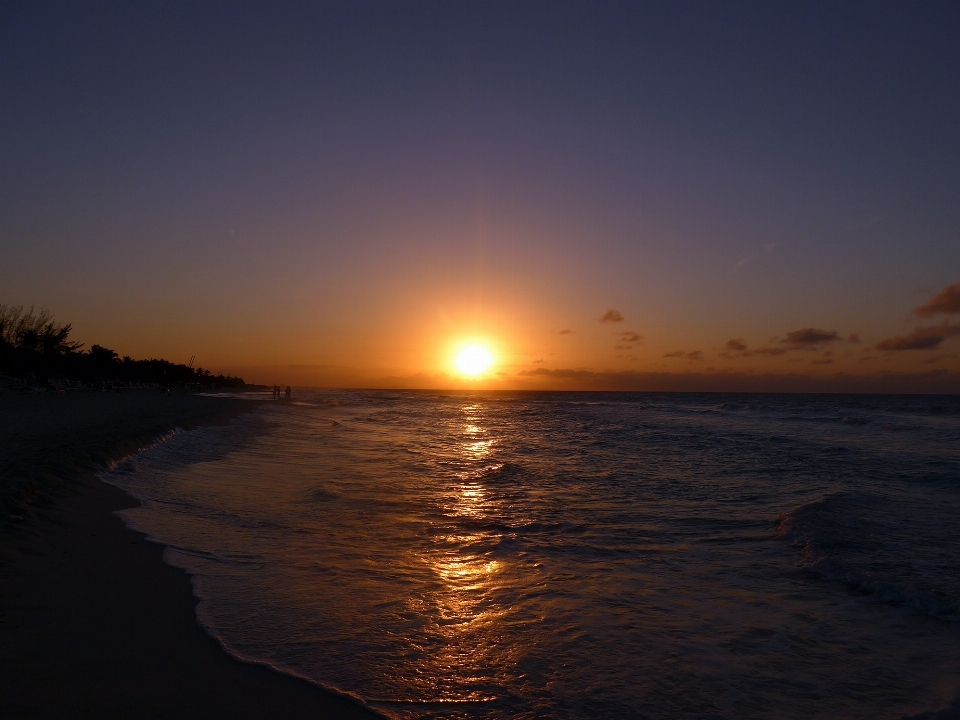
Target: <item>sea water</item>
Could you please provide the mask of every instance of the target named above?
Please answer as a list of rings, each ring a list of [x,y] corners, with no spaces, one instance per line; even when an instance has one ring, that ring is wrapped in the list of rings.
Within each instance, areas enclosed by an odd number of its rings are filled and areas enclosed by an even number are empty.
[[[669,394],[464,394],[302,391],[224,426],[181,432],[125,461],[104,477],[143,501],[123,515],[131,525],[167,546],[166,559],[191,573],[201,622],[230,652],[355,695],[385,715],[397,718],[892,718],[957,713],[960,661],[960,397],[932,397]]]

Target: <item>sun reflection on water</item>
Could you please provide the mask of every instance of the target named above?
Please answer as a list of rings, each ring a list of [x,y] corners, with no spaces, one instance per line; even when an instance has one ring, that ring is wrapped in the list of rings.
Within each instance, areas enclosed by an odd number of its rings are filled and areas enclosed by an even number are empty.
[[[497,442],[484,421],[484,410],[481,404],[473,403],[460,407],[462,423],[452,429],[450,465],[455,469],[440,508],[446,520],[430,552],[423,559],[438,582],[428,602],[433,608],[434,630],[443,641],[439,649],[432,654],[421,669],[425,675],[431,675],[437,699],[446,702],[479,702],[494,699],[496,687],[490,684],[489,669],[501,663],[499,642],[505,609],[494,600],[499,575],[504,571],[503,563],[491,556],[501,537],[496,530],[485,527],[497,513],[497,503],[483,480],[483,474],[496,452]]]

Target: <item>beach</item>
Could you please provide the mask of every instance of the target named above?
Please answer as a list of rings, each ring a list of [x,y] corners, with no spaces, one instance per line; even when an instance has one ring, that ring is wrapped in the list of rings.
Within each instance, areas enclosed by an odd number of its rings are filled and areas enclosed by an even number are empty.
[[[230,656],[198,624],[188,574],[163,562],[163,547],[126,528],[115,511],[138,504],[130,496],[96,478],[106,466],[178,428],[187,429],[210,424],[223,424],[255,407],[255,401],[131,390],[120,393],[0,394],[0,493],[3,514],[0,531],[0,714],[5,718],[87,717],[372,718],[379,716],[353,700],[262,665],[244,663]]]

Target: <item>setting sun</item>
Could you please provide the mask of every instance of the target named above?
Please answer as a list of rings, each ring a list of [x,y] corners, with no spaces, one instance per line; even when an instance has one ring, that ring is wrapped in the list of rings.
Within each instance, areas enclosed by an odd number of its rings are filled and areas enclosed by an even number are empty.
[[[457,355],[454,363],[458,372],[464,375],[471,376],[477,376],[481,374],[491,366],[493,359],[492,354],[484,346],[474,344],[464,347]]]

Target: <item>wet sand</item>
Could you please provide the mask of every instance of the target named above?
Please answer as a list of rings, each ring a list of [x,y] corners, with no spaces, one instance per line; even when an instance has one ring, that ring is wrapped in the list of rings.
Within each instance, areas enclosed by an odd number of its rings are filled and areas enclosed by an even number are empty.
[[[109,459],[129,453],[171,428],[223,422],[252,408],[251,401],[132,391],[118,394],[80,392],[64,395],[0,395],[0,630],[0,718],[102,717],[111,718],[374,718],[381,717],[350,699],[263,666],[240,662],[230,656],[197,623],[189,579],[185,573],[162,562],[163,548],[127,528],[113,512],[136,503],[121,491],[97,480],[94,473]]]

